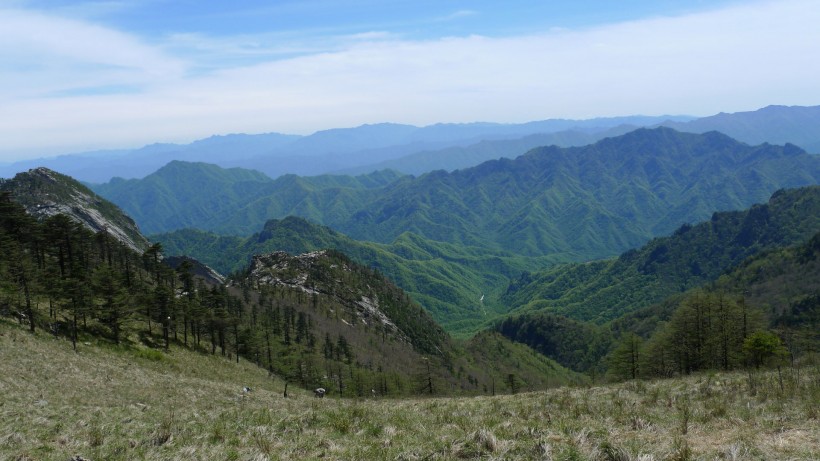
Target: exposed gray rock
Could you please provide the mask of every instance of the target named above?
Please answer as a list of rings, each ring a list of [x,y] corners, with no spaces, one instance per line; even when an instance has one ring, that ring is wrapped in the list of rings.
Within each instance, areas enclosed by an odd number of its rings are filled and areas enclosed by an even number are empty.
[[[115,205],[98,196],[85,186],[69,177],[45,168],[39,167],[20,174],[9,180],[0,180],[0,190],[6,190],[11,192],[14,200],[23,205],[27,212],[38,219],[43,219],[60,214],[66,215],[94,232],[105,231],[114,238],[135,251],[142,252],[151,244],[140,232],[134,220],[127,216]]]
[[[409,339],[381,309],[378,297],[359,291],[343,282],[344,273],[353,270],[345,264],[340,265],[333,262],[327,251],[321,250],[294,256],[282,251],[253,256],[248,278],[256,288],[266,285],[271,286],[281,286],[299,290],[311,295],[318,294],[332,297],[346,309],[355,314],[356,323],[364,325],[379,326],[401,341],[410,342]],[[342,317],[341,322],[354,326]]]

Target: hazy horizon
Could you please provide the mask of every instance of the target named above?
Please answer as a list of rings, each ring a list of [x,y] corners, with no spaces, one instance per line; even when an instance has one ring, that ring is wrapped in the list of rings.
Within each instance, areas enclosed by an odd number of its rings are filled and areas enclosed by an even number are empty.
[[[0,54],[5,64],[0,74],[0,162],[110,149],[132,149],[155,143],[186,143],[214,135],[273,132],[305,135],[328,129],[386,122],[425,126],[430,124],[483,122],[514,123],[561,118],[572,119],[637,115],[688,115],[699,117],[725,112],[744,112],[772,105],[820,105],[815,75],[820,66],[812,57],[820,52],[820,5],[809,0],[689,2],[557,2],[522,1],[505,3],[393,2],[354,1],[246,2],[240,6],[201,1],[192,7],[174,2],[95,2],[11,0],[0,3]]]

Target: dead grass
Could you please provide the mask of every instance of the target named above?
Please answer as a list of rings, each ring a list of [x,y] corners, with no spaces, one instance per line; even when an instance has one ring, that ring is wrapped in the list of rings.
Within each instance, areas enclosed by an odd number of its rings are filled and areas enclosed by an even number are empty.
[[[282,398],[284,383],[254,366],[176,349],[157,360],[131,350],[85,344],[74,354],[69,343],[43,335],[35,336],[0,320],[0,460],[66,460],[78,455],[89,460],[126,460],[215,459],[224,460],[339,459],[450,460],[454,459],[541,460],[820,460],[820,423],[816,406],[820,405],[820,374],[817,369],[802,369],[799,383],[789,374],[783,392],[775,375],[760,375],[752,394],[743,373],[692,376],[675,380],[632,382],[602,387],[557,389],[546,392],[490,397],[355,401],[330,398],[320,400],[289,386],[290,399]],[[241,391],[244,385],[254,389],[246,395]]]

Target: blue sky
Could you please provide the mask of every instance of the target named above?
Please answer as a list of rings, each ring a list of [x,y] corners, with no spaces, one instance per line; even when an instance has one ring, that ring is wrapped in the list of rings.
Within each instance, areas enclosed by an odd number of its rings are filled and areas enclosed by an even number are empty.
[[[214,134],[277,132],[305,134],[324,129],[383,122],[425,125],[440,122],[494,121],[511,123],[552,118],[589,118],[597,116],[683,114],[698,115],[751,110],[771,104],[820,105],[820,3],[815,0],[740,1],[384,1],[362,0],[245,1],[141,0],[77,1],[0,0],[0,161],[96,149],[137,147],[154,142],[187,142]]]

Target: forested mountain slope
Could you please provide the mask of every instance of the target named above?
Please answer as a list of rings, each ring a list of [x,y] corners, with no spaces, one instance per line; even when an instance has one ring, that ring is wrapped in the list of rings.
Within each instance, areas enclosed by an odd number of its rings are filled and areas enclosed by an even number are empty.
[[[246,193],[235,198],[226,197],[220,213],[202,211],[184,225],[224,233],[249,234],[258,230],[268,219],[294,215],[306,217],[357,239],[390,244],[406,231],[431,240],[532,256],[552,255],[562,260],[582,260],[607,257],[640,245],[655,236],[669,233],[682,224],[707,219],[714,211],[740,209],[765,200],[777,189],[816,184],[820,179],[820,159],[794,146],[749,146],[715,132],[700,135],[660,128],[642,129],[583,147],[565,149],[554,147],[539,148],[513,160],[501,159],[450,173],[438,171],[415,178],[403,177],[376,188],[333,187],[323,188],[284,186],[265,194]],[[181,222],[172,228],[166,224],[186,203],[202,201],[202,192],[193,195],[181,190],[161,201],[142,200],[137,186],[120,190],[114,200],[135,216],[142,216],[141,226],[157,231],[183,227]]]
[[[713,281],[748,257],[764,250],[798,244],[807,241],[820,229],[820,186],[777,191],[766,204],[756,205],[744,211],[714,213],[710,220],[696,225],[683,225],[670,236],[654,239],[639,249],[627,251],[614,259],[558,266],[533,274],[526,274],[510,285],[502,300],[504,304],[515,306],[518,311],[546,311],[577,319],[603,323],[622,316],[629,312],[660,301],[666,297]]]
[[[263,214],[286,215],[293,206],[328,191],[333,195],[339,196],[336,202],[329,203],[331,207],[343,199],[352,201],[352,206],[360,201],[355,197],[358,191],[381,187],[399,178],[399,173],[384,171],[355,177],[347,176],[319,176],[306,178],[290,175],[273,180],[258,171],[239,168],[224,169],[212,164],[173,161],[145,178],[125,180],[118,177],[106,184],[90,186],[98,193],[119,204],[142,225],[143,230],[149,234],[166,230],[190,227],[244,233],[262,218],[250,215],[251,223],[245,223],[236,215],[246,204],[265,197],[276,197],[279,203],[271,203],[271,210],[258,210]],[[227,217],[234,220],[234,226],[221,226]],[[251,230],[257,231],[261,225]]]
[[[801,245],[764,251],[746,260],[734,270],[720,277],[715,283],[690,292],[675,304],[675,308],[666,322],[661,322],[651,336],[644,343],[638,342],[641,358],[638,365],[641,376],[667,376],[709,369],[727,370],[744,366],[752,366],[793,364],[820,351],[820,231],[811,240]],[[612,362],[623,362],[623,357],[614,356]]]
[[[508,283],[509,279],[516,277],[523,271],[535,269],[551,262],[548,258],[522,258],[503,252],[431,241],[407,232],[390,244],[384,244],[354,240],[327,227],[318,225],[297,217],[288,217],[281,220],[270,220],[261,231],[248,237],[223,236],[198,230],[183,230],[152,236],[162,243],[167,253],[174,255],[191,255],[224,273],[234,272],[248,265],[253,255],[282,250],[295,254],[331,248],[344,253],[360,264],[376,268],[419,302],[450,332],[462,334],[475,332],[479,326],[504,311],[502,306],[491,301]],[[487,295],[486,301],[481,300],[482,295]]]
[[[511,285],[503,300],[521,307],[512,315],[497,323],[495,329],[509,338],[528,345],[568,367],[599,374],[609,369],[619,379],[635,378],[627,370],[640,370],[640,376],[665,376],[710,368],[730,369],[743,365],[743,342],[754,333],[775,330],[795,355],[819,350],[818,329],[818,243],[820,236],[820,186],[776,192],[768,203],[745,211],[716,213],[710,221],[693,226],[684,225],[671,236],[655,239],[642,248],[624,253],[617,259],[561,266],[537,274],[525,276]],[[625,368],[625,359],[639,356],[641,363],[634,360]]]
[[[532,360],[532,352],[498,337],[496,342],[517,365],[492,366],[485,361],[486,351],[479,343],[475,357],[467,344],[457,343],[411,298],[373,269],[355,264],[339,252],[327,251],[295,256],[278,253],[257,256],[248,268],[226,286],[213,277],[211,285],[196,277],[190,262],[182,262],[174,269],[163,263],[161,245],[152,245],[142,255],[115,240],[106,232],[93,233],[69,215],[57,214],[39,223],[5,192],[0,197],[0,316],[13,317],[33,331],[44,330],[69,338],[75,349],[91,341],[142,350],[148,348],[167,350],[174,344],[234,360],[249,360],[286,380],[307,388],[322,386],[346,396],[371,395],[371,389],[382,395],[466,393],[481,393],[506,373],[515,373],[527,386],[542,387],[579,378],[548,359]],[[161,353],[142,352],[145,357],[161,359]]]
[[[325,223],[353,237],[388,242],[406,230],[434,240],[480,245],[491,245],[525,255],[564,253],[584,259],[606,256],[640,245],[653,236],[669,233],[682,224],[706,219],[715,211],[744,208],[764,200],[778,188],[815,184],[820,180],[820,158],[811,156],[794,146],[747,146],[718,133],[696,135],[660,128],[652,130],[641,129],[620,137],[606,139],[590,146],[566,149],[551,147],[536,149],[514,160],[490,161],[476,167],[451,173],[437,172],[425,175],[414,181],[397,182],[387,187],[376,201],[347,221]]]

